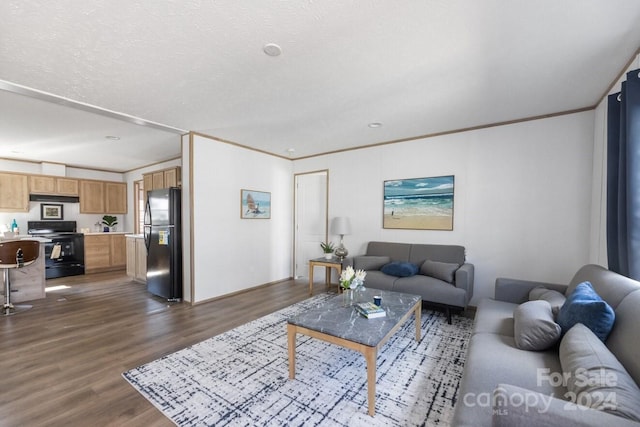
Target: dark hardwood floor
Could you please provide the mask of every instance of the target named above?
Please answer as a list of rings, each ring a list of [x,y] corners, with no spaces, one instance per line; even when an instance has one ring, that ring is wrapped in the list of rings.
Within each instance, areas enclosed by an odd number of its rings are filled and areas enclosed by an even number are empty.
[[[131,281],[121,271],[49,280],[47,286],[67,286],[62,289],[47,292],[46,299],[34,301],[32,310],[1,318],[0,347],[0,426],[169,426],[174,425],[127,383],[120,375],[125,371],[221,333],[262,316],[308,298],[308,283],[304,281],[289,281],[257,288],[241,294],[194,306],[184,303],[168,303],[149,294],[144,285]],[[314,294],[326,291],[324,285],[315,285]]]

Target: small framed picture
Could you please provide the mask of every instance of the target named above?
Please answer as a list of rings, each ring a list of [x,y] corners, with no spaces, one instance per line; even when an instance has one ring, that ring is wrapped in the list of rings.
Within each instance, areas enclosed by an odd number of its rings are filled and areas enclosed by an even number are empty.
[[[242,189],[241,192],[241,219],[269,219],[271,216],[271,192],[266,192]]]
[[[41,209],[41,220],[63,220],[63,204],[47,204],[43,203],[40,205]]]

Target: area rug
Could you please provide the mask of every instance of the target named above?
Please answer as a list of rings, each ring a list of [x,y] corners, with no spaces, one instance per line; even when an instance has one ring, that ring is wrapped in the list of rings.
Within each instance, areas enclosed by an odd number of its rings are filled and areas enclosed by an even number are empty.
[[[422,309],[422,341],[415,341],[415,322],[412,317],[379,351],[377,361],[376,416],[368,416],[366,372],[366,362],[360,353],[302,335],[297,337],[296,379],[289,381],[286,324],[287,318],[326,300],[328,295],[319,295],[124,373],[124,378],[166,416],[179,426],[292,426],[448,426],[452,416],[472,326],[472,319],[455,316],[450,326],[443,313]]]

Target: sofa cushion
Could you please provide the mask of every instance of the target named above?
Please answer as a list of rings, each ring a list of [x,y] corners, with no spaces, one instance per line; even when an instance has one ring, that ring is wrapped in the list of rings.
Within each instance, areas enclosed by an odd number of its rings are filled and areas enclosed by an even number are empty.
[[[380,268],[391,261],[391,258],[388,256],[366,256],[357,256],[353,258],[353,268],[357,270],[357,269],[368,270],[380,270]]]
[[[455,276],[455,271],[461,266],[456,263],[449,263],[427,260],[425,260],[420,268],[420,273],[424,275],[433,277],[444,281],[449,283],[453,283]]]
[[[408,277],[399,277],[387,276],[395,279],[393,290],[394,291],[418,295],[422,296],[423,300],[430,303],[437,303],[456,307],[465,308],[467,300],[467,293],[464,289],[458,288],[444,281],[428,276],[418,274]]]
[[[544,300],[548,302],[551,306],[554,319],[556,318],[558,314],[560,309],[565,302],[566,298],[564,294],[560,292],[555,290],[549,289],[543,286],[538,286],[529,292],[529,301],[540,300]]]
[[[613,310],[593,289],[592,284],[588,282],[584,282],[575,287],[574,291],[570,294],[558,313],[557,320],[564,333],[578,323],[582,323],[590,329],[603,341],[605,341],[613,326],[615,319],[615,314]]]
[[[418,271],[418,266],[412,263],[406,262],[392,262],[383,266],[381,269],[382,272],[388,275],[399,277],[409,277],[415,275]]]
[[[636,421],[640,421],[640,390],[623,366],[594,333],[583,324],[576,324],[565,335],[562,339],[559,352],[560,360],[563,372],[567,379],[567,388],[576,403]]]
[[[517,347],[524,350],[531,350],[536,351],[548,349],[556,343],[561,335],[561,328],[554,320],[551,305],[546,301],[539,300],[522,303],[514,311],[514,339]]]
[[[482,298],[479,302],[477,306],[474,322],[473,333],[488,333],[497,334],[514,337],[514,327],[513,314],[517,305],[513,303],[495,300],[488,298]]]

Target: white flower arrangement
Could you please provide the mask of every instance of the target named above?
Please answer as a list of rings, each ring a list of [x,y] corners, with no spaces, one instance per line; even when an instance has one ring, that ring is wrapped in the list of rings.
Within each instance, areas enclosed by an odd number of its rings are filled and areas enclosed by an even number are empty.
[[[340,276],[340,286],[344,289],[354,289],[360,286],[364,286],[364,280],[366,276],[366,272],[360,269],[355,271],[352,266],[347,266],[345,270],[343,270]]]

